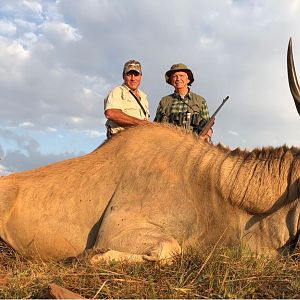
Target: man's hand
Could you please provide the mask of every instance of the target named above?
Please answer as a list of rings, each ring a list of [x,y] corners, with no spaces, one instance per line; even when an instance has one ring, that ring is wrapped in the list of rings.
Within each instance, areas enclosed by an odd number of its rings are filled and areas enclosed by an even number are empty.
[[[210,128],[207,133],[203,136],[200,136],[200,138],[201,138],[210,143],[211,143],[211,139],[213,131],[212,128]]]

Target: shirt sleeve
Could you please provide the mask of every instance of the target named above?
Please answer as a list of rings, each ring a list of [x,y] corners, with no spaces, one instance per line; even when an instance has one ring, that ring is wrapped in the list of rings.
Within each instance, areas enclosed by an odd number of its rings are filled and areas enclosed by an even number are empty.
[[[201,114],[200,112],[201,117],[207,121],[208,121],[210,117],[207,103],[205,99],[202,100],[201,110]]]
[[[154,120],[154,122],[161,122],[162,117],[161,110],[161,101],[160,101],[158,106],[157,109],[156,114]]]
[[[105,111],[109,109],[119,109],[123,111],[124,107],[123,108],[122,93],[122,89],[119,87],[117,87],[113,89],[105,99],[104,102],[104,109]]]

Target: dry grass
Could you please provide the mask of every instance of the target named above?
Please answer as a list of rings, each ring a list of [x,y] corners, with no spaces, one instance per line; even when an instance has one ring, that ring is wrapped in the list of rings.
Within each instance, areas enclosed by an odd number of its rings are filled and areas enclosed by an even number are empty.
[[[47,263],[39,261],[30,261],[19,255],[1,241],[0,246],[0,298],[49,298],[48,287],[49,283],[55,283],[87,298],[300,298],[300,264],[297,256],[272,260],[262,258],[258,259],[247,256],[241,256],[239,251],[227,250],[218,250],[211,255],[199,254],[191,251],[176,258],[172,265],[162,265],[150,263],[138,264],[114,263],[97,267],[84,263],[77,262],[69,263]]]

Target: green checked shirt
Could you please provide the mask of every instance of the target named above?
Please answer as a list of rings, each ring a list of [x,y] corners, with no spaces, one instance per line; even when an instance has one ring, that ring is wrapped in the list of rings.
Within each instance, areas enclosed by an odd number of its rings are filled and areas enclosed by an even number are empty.
[[[173,94],[163,97],[159,103],[154,121],[164,123],[172,123],[179,126],[183,126],[187,129],[192,131],[195,125],[197,125],[192,122],[197,118],[193,118],[193,114],[197,116],[198,124],[201,119],[208,121],[210,117],[208,108],[206,100],[201,96],[190,91],[183,99],[178,93],[174,92]],[[180,115],[180,121],[178,121],[178,115]],[[188,112],[190,117],[188,119]]]

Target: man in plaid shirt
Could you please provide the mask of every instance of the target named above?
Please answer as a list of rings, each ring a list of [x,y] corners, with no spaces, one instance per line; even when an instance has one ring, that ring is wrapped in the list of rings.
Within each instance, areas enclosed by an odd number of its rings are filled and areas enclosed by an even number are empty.
[[[174,87],[175,89],[174,93],[162,98],[159,104],[154,121],[164,123],[171,123],[177,126],[184,127],[187,131],[199,134],[206,121],[208,121],[210,117],[206,100],[201,96],[190,91],[189,87],[194,80],[193,73],[186,65],[180,63],[178,64],[174,64],[165,75],[166,82]],[[204,138],[210,142],[212,134],[212,129],[210,129]]]

